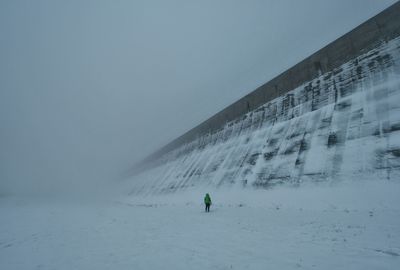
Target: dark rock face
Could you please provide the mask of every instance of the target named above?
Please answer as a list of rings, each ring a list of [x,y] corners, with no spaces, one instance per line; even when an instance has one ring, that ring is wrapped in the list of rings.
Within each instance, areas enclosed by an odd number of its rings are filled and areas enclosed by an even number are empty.
[[[400,179],[400,37],[387,42],[383,42],[368,52],[296,88],[284,95],[274,99],[230,122],[217,131],[203,135],[159,157],[155,166],[138,175],[133,188],[134,192],[169,192],[194,186],[209,186],[268,187],[283,183],[298,184],[304,181],[323,181],[355,179]]]

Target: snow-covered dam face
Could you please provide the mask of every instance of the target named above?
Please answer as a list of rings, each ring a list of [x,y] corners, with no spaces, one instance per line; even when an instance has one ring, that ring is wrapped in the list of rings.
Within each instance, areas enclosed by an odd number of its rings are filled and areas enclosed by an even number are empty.
[[[340,181],[374,179],[400,179],[400,37],[387,42],[383,42],[374,49],[352,60],[332,71],[324,74],[271,101],[248,113],[241,118],[228,123],[218,131],[211,134],[204,135],[159,157],[153,167],[135,176],[130,188],[130,192],[141,194],[171,192],[195,186],[248,188],[249,187],[268,187],[284,183],[297,185],[303,182],[324,181]]]

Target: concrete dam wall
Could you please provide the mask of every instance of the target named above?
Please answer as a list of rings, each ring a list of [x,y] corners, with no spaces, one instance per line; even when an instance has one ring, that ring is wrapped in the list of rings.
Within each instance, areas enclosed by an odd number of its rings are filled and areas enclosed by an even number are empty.
[[[325,73],[330,71],[366,52],[377,45],[377,43],[390,40],[400,35],[400,1],[393,5],[348,33],[328,45],[280,75],[255,90],[202,123],[189,131],[161,149],[148,158],[147,161],[156,159],[161,155],[183,144],[193,140],[204,134],[212,132],[222,128],[226,123],[242,116],[246,113],[275,98],[282,95],[304,83],[318,77],[321,73]]]
[[[141,164],[143,170],[134,178],[132,189],[133,193],[160,192],[170,192],[195,186],[266,187],[284,183],[297,184],[307,181],[328,181],[367,178],[400,179],[400,2],[392,6],[257,89],[153,154]]]

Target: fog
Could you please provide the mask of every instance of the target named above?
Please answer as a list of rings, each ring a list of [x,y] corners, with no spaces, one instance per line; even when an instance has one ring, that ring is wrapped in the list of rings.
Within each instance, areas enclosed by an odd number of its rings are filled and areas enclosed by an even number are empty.
[[[0,194],[83,189],[117,179],[135,163],[288,68],[395,2],[387,0],[332,0],[208,1],[32,1],[0,1]]]

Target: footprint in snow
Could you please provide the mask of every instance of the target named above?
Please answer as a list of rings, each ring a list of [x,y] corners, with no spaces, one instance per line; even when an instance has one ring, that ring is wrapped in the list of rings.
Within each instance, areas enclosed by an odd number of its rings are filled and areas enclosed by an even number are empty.
[[[7,244],[2,247],[4,248],[8,248],[12,246],[14,244],[9,243],[11,244]]]
[[[375,249],[375,251],[381,253],[392,256],[396,257],[400,256],[400,254],[397,253],[392,251],[388,250]]]

